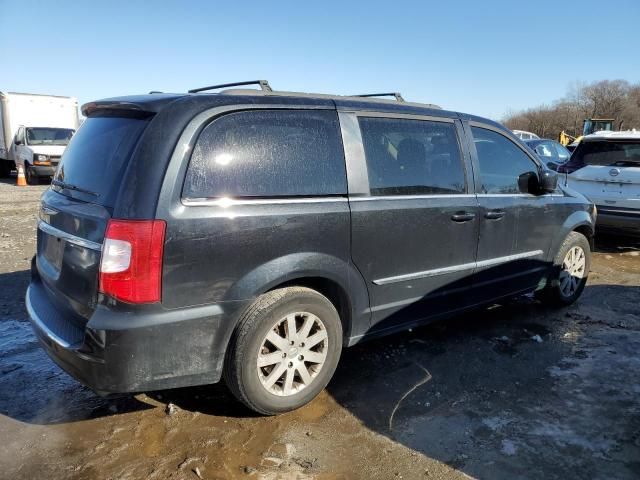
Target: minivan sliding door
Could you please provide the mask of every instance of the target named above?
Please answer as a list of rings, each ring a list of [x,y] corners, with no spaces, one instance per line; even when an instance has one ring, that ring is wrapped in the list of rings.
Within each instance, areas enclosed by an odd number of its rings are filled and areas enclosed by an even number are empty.
[[[460,127],[454,119],[403,115],[376,114],[369,112],[340,112],[340,119],[346,155],[352,225],[352,259],[364,277],[369,288],[373,330],[382,331],[402,327],[464,306],[475,264],[478,235],[478,209],[476,197],[468,191],[467,177],[471,177],[459,141]]]

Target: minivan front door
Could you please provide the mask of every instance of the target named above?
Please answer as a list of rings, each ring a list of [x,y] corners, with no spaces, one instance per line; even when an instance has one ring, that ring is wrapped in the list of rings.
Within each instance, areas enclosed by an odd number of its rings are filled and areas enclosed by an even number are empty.
[[[519,176],[528,172],[537,174],[540,167],[520,146],[491,126],[477,125],[472,123],[470,129],[472,134],[475,153],[476,188],[480,212],[480,230],[476,271],[474,277],[474,295],[480,302],[535,288],[544,276],[550,265],[545,261],[559,221],[555,212],[552,194],[539,195],[521,191],[518,182]]]
[[[380,332],[401,328],[464,306],[471,283],[470,278],[474,268],[478,235],[478,209],[476,197],[469,192],[466,178],[471,176],[460,147],[459,136],[462,127],[453,119],[380,115],[369,113],[340,113],[348,170],[352,227],[352,259],[366,280],[369,289],[372,330]]]

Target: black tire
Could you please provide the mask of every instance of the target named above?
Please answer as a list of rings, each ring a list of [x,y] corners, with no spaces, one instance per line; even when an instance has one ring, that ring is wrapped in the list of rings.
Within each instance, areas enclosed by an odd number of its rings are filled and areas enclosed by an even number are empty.
[[[26,181],[28,185],[34,185],[39,184],[39,177],[34,175],[32,169],[27,162],[24,165],[25,171],[25,175]]]
[[[10,161],[4,160],[0,160],[0,178],[5,178],[10,177],[11,170],[12,170]]]
[[[243,315],[232,337],[226,354],[224,370],[224,379],[234,396],[252,410],[265,415],[273,415],[296,409],[308,403],[324,389],[333,375],[340,357],[343,338],[341,321],[334,305],[324,296],[312,289],[301,287],[288,287],[275,290],[261,295]],[[282,319],[295,312],[310,312],[323,322],[327,337],[322,346],[327,348],[326,359],[310,383],[299,391],[288,396],[279,396],[269,391],[262,383],[259,377],[257,362],[260,350],[267,335]]]
[[[545,304],[553,306],[566,306],[575,302],[581,295],[585,287],[590,267],[591,253],[589,240],[579,232],[572,231],[566,238],[562,244],[554,260],[553,272],[549,277],[545,288],[536,292],[536,298]],[[571,294],[567,295],[562,292],[560,276],[563,270],[563,262],[569,251],[575,247],[580,247],[584,253],[585,261],[584,276],[578,280],[577,287]]]

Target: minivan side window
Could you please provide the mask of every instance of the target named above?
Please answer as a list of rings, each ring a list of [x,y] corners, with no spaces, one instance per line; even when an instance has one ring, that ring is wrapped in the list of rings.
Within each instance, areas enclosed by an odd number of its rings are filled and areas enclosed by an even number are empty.
[[[370,190],[371,195],[414,195],[461,194],[466,192],[465,175],[455,125],[451,123],[421,120],[375,117],[358,117],[366,158]]]
[[[478,127],[471,127],[477,154],[480,172],[481,188],[480,193],[489,194],[516,194],[521,193],[518,186],[518,177],[522,174],[528,172],[538,172],[538,167],[525,152],[506,137],[494,131]]]
[[[298,196],[343,195],[347,193],[346,170],[337,115],[336,111],[320,110],[252,110],[226,114],[206,125],[195,144],[183,187],[183,198],[244,197],[279,197]]]

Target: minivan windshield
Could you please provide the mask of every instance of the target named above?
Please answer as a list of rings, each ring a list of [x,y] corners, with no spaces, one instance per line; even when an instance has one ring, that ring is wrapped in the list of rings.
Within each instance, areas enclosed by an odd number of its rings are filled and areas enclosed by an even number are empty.
[[[577,156],[576,161],[582,165],[599,166],[640,166],[640,140],[635,141],[607,141],[585,142],[576,152]]]
[[[84,200],[110,207],[114,205],[116,196],[133,150],[144,129],[148,123],[147,119],[110,116],[96,116],[87,118],[66,149],[52,183],[52,189],[69,196],[78,196]]]
[[[62,128],[51,128],[31,127],[26,129],[26,141],[28,145],[67,145],[74,133],[74,129]]]

